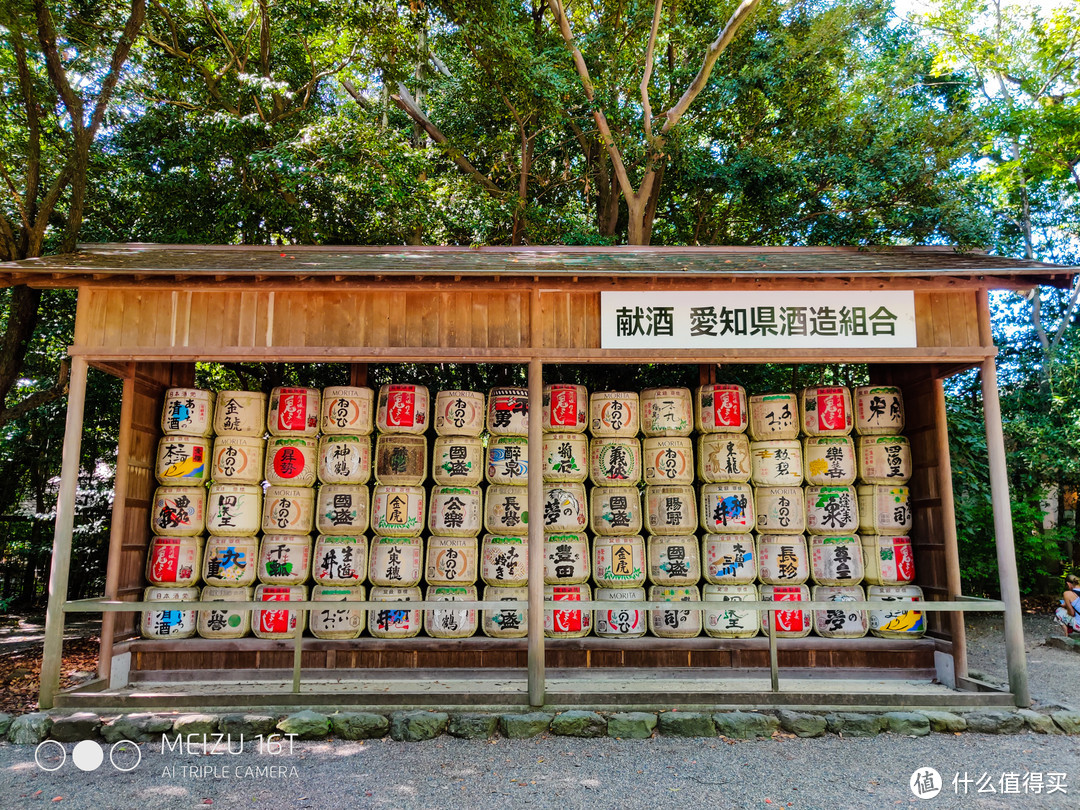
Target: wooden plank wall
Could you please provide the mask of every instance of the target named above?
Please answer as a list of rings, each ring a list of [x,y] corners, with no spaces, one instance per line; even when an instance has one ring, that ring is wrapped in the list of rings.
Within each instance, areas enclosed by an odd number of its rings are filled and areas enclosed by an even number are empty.
[[[80,294],[75,346],[90,350],[162,349],[166,348],[249,349],[344,347],[388,348],[503,349],[528,348],[530,336],[530,292],[523,288],[455,291],[386,290],[343,285],[341,291],[269,290],[248,291],[84,288]],[[545,291],[541,295],[543,347],[551,349],[600,349],[600,292],[595,290]],[[915,293],[919,347],[971,347],[979,344],[975,291]]]
[[[871,378],[876,382],[899,385],[903,391],[906,420],[905,434],[911,443],[913,474],[909,484],[914,524],[911,534],[916,571],[916,584],[921,587],[927,600],[943,601],[949,599],[943,526],[944,515],[942,508],[939,482],[941,473],[937,450],[940,435],[947,431],[947,426],[936,424],[934,377],[929,366],[890,366],[885,368],[871,367]],[[928,630],[936,637],[952,638],[947,613],[927,613]]]
[[[132,412],[131,441],[128,462],[128,482],[125,502],[127,511],[122,536],[111,541],[120,543],[120,559],[117,597],[124,601],[139,601],[146,583],[145,576],[146,556],[151,535],[150,520],[151,501],[156,487],[155,466],[157,446],[161,433],[160,422],[165,390],[170,387],[191,387],[194,383],[194,364],[150,363],[136,363],[134,367],[134,399]],[[138,629],[138,615],[117,614],[114,639],[126,638]]]

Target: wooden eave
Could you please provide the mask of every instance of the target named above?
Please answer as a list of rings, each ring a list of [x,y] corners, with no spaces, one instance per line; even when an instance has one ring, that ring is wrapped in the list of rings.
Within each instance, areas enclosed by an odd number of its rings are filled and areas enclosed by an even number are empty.
[[[439,289],[467,285],[531,288],[540,283],[584,289],[608,289],[629,283],[639,289],[672,289],[698,286],[744,288],[866,287],[887,288],[898,284],[917,289],[1000,288],[1026,289],[1036,285],[1069,286],[1080,267],[1004,258],[973,251],[961,252],[949,247],[535,247],[275,246],[129,244],[83,244],[73,253],[0,264],[0,285],[26,284],[36,287],[256,287],[326,288],[374,283],[399,288]]]

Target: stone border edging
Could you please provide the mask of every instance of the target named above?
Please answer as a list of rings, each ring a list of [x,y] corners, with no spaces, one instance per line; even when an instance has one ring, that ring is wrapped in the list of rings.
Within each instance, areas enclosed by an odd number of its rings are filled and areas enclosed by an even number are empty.
[[[542,734],[586,738],[646,739],[655,736],[692,738],[719,737],[739,740],[769,738],[778,735],[812,738],[832,734],[844,737],[865,737],[885,733],[916,736],[938,733],[972,732],[998,734],[1031,733],[1080,735],[1080,712],[1063,710],[1046,713],[1024,710],[978,710],[960,713],[940,710],[871,712],[723,711],[598,712],[583,710],[513,713],[418,710],[387,712],[339,712],[328,714],[305,710],[285,715],[250,713],[133,713],[101,716],[87,711],[70,714],[35,712],[15,717],[0,712],[0,738],[19,745],[35,745],[48,738],[64,742],[100,738],[109,743],[124,740],[153,743],[166,734],[192,736],[198,746],[205,735],[247,736],[289,734],[300,740],[334,739],[357,740],[390,738],[396,741],[413,742],[432,739],[444,734],[465,739],[489,739],[498,735],[512,739],[530,738]]]

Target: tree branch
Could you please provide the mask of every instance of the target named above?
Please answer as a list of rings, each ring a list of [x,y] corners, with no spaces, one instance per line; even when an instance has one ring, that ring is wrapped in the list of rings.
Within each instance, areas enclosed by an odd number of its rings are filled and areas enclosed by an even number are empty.
[[[68,392],[69,367],[65,359],[60,365],[57,382],[49,388],[35,393],[21,400],[12,407],[0,410],[0,426],[23,416],[35,409],[47,403],[65,396]]]
[[[444,147],[449,157],[460,169],[477,182],[487,191],[494,196],[501,197],[503,192],[492,180],[482,173],[467,160],[462,153],[451,145],[448,139],[430,119],[420,109],[404,84],[398,81],[398,93],[391,96],[395,104],[412,118],[434,141]]]
[[[1053,338],[1050,344],[1050,350],[1053,351],[1059,346],[1077,308],[1078,302],[1080,299],[1080,277],[1074,282],[1069,304],[1056,330]]]
[[[338,81],[345,90],[362,109],[369,111],[372,109],[372,103],[366,99],[349,79],[343,77],[339,77]]]
[[[661,130],[662,134],[668,132],[681,118],[706,85],[716,61],[730,43],[741,26],[759,4],[761,0],[744,0],[732,15],[718,37],[709,45],[701,67],[698,73],[677,102],[664,113],[666,120]]]
[[[640,89],[643,112],[643,128],[647,140],[652,140],[652,110],[650,102],[648,86],[652,76],[655,45],[662,8],[663,0],[656,0],[652,22],[645,58],[643,75],[640,85]]]
[[[68,80],[65,69],[61,61],[57,45],[57,37],[51,13],[43,0],[33,0],[38,24],[38,38],[44,55],[49,76],[71,118],[72,126],[77,141],[81,138],[85,128],[84,111],[81,97],[74,92]]]
[[[92,141],[103,121],[105,113],[119,78],[120,73],[134,44],[145,17],[145,0],[132,0],[130,14],[113,52],[108,73],[103,82],[88,129],[87,138]]]

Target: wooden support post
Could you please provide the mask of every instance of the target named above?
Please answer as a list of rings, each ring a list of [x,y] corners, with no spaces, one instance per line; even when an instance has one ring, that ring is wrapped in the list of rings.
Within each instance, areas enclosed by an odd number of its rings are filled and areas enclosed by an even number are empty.
[[[350,386],[357,387],[366,387],[368,384],[368,363],[352,363],[350,366]]]
[[[940,378],[934,378],[934,402],[937,443],[938,481],[946,571],[946,581],[949,600],[956,600],[962,593],[951,462],[947,425],[947,409],[943,383]],[[964,612],[953,612],[948,615],[953,647],[953,664],[955,677],[967,677],[966,638]]]
[[[1006,460],[995,359],[987,358],[981,365],[982,388],[997,557],[1002,600],[1005,604],[1004,624],[1006,661],[1010,687],[1017,707],[1028,708],[1030,702],[1023,629]],[[988,293],[984,290],[979,294],[980,336],[984,346],[992,345]]]
[[[106,599],[113,600],[117,599],[120,565],[126,523],[129,461],[135,392],[135,363],[128,363],[123,381],[116,468],[114,483],[114,498],[112,507],[109,546],[104,594]],[[115,631],[116,613],[106,612],[102,616],[98,669],[98,677],[107,681],[111,678],[112,651]]]
[[[88,365],[84,357],[73,357],[71,366],[61,476],[58,495],[48,594],[48,603],[39,696],[39,709],[53,709],[55,694],[59,691],[62,661],[62,648],[64,629],[63,604],[67,598],[70,561],[76,502]]]
[[[528,565],[529,569],[528,588],[528,684],[530,705],[538,707],[545,704],[544,599],[544,542],[542,460],[542,361],[535,356],[529,361],[529,429],[528,464],[530,472],[528,486]]]
[[[298,623],[297,632],[294,639],[292,687],[292,693],[300,693],[302,666],[303,638],[304,634],[302,628],[305,625],[304,618],[306,611],[300,611],[298,617]]]
[[[775,618],[775,611],[771,609],[768,612],[769,644],[770,674],[771,688],[772,692],[779,692],[778,663],[777,640]]]

